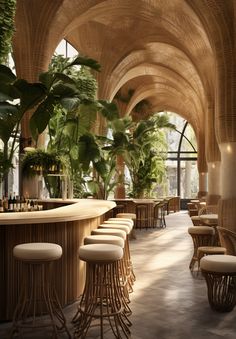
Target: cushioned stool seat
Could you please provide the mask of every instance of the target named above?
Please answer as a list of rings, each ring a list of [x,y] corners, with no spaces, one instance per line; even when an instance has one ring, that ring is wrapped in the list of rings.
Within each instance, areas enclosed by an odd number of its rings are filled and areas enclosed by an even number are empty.
[[[92,244],[111,244],[116,245],[124,249],[125,242],[123,241],[125,240],[120,237],[111,235],[91,235],[84,238],[84,243],[85,245]],[[124,255],[121,260],[119,262],[119,268],[120,278],[122,289],[122,300],[123,298],[124,309],[127,315],[131,315],[131,310],[128,304],[130,301],[129,297],[128,282],[126,274],[126,268],[125,266]]]
[[[102,223],[104,224],[100,224],[99,227],[99,228],[118,229],[125,231],[127,235],[130,233],[130,227],[126,225],[124,225],[113,223],[108,224]]]
[[[126,240],[126,232],[122,230],[118,229],[98,228],[100,229],[95,229],[91,231],[91,234],[94,235],[112,235],[120,237],[125,240]]]
[[[114,224],[128,226],[129,230],[132,231],[133,226],[130,222],[126,221],[118,220],[107,220],[102,223],[104,224]]]
[[[119,213],[115,216],[118,218],[126,218],[134,220],[136,219],[136,214],[134,213]]]
[[[15,246],[13,249],[13,254],[15,258],[26,261],[50,261],[59,259],[62,255],[62,250],[61,246],[58,245],[53,243],[23,243],[25,244],[20,244]]]
[[[112,235],[108,235],[104,234],[105,235],[91,235],[84,238],[84,245],[100,243],[105,244],[111,244],[116,245],[122,248],[124,248],[124,239],[120,238],[122,237]]]
[[[193,225],[198,226],[199,225],[203,225],[202,219],[201,219],[199,215],[195,215],[197,216],[191,216],[191,218]]]
[[[129,222],[133,227],[134,223],[133,219],[125,218],[118,217],[114,218],[109,218],[108,221],[124,221]]]
[[[66,325],[66,321],[52,281],[53,276],[52,271],[52,265],[53,261],[60,259],[62,255],[62,248],[58,244],[50,243],[36,243],[27,243],[16,245],[13,249],[13,255],[15,259],[22,262],[22,278],[20,284],[20,296],[13,317],[12,337],[17,333],[19,334],[23,329],[35,329],[39,328],[52,327],[54,338],[58,338],[58,332],[65,332],[69,338],[71,337]],[[44,318],[45,314],[48,314],[50,320],[46,322]]]
[[[202,273],[205,278],[207,284],[208,292],[208,298],[211,308],[217,311],[223,312],[227,312],[232,311],[236,304],[236,257],[229,255],[212,255],[203,257],[200,262],[200,266]]]
[[[75,322],[75,329],[74,338],[85,338],[93,320],[95,319],[99,319],[100,331],[100,338],[104,338],[104,320],[107,319],[116,338],[122,338],[121,332],[127,338],[129,337],[130,333],[129,327],[131,324],[124,312],[124,306],[122,296],[122,289],[119,277],[119,262],[123,256],[123,249],[119,246],[111,244],[90,244],[79,247],[79,258],[86,262],[86,278],[84,290],[80,301]]]
[[[193,244],[193,253],[189,266],[189,267],[192,271],[196,262],[199,262],[198,259],[197,251],[198,247],[203,246],[210,246],[213,244],[215,232],[214,228],[209,226],[194,226],[188,228],[188,232],[192,238]]]

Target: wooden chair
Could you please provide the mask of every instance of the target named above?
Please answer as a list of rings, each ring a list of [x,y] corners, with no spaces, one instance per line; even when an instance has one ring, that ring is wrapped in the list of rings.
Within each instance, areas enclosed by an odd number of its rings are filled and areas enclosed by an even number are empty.
[[[225,247],[227,252],[227,255],[232,255],[236,256],[236,233],[228,229],[221,227],[218,226],[217,228],[220,240],[221,245]]]
[[[153,213],[153,217],[154,227],[156,227],[159,220],[159,222],[161,228],[165,228],[166,226],[165,216],[167,208],[167,203],[165,201],[161,202],[163,201],[156,203],[154,207]]]

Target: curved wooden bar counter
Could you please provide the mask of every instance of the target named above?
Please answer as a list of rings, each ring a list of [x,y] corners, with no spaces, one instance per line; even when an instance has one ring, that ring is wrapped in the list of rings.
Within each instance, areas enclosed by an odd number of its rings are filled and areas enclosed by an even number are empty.
[[[0,293],[1,297],[0,308],[0,321],[11,320],[18,296],[20,281],[21,264],[14,259],[12,254],[13,248],[16,244],[28,242],[53,242],[62,246],[63,250],[63,257],[55,263],[56,285],[57,292],[62,305],[67,305],[73,302],[78,298],[82,291],[84,282],[84,263],[78,260],[77,252],[79,247],[83,242],[84,237],[90,234],[91,230],[95,229],[104,219],[107,212],[116,206],[115,202],[103,200],[85,199],[64,201],[60,200],[49,200],[45,203],[56,205],[61,203],[69,205],[42,211],[28,212],[0,213]]]

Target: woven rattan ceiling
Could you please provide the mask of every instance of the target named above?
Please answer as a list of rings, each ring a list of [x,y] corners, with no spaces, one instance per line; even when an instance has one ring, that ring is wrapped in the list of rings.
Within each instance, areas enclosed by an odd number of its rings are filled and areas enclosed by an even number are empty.
[[[29,78],[34,78],[33,73],[46,69],[52,55],[60,40],[65,38],[81,53],[96,59],[102,65],[102,71],[98,74],[99,90],[98,97],[112,100],[119,92],[126,98],[131,89],[133,94],[127,104],[123,104],[124,113],[130,113],[135,110],[136,104],[143,100],[149,101],[149,111],[170,110],[180,114],[190,122],[198,136],[202,134],[208,108],[215,100],[216,71],[221,52],[217,53],[217,45],[222,51],[223,45],[223,34],[227,43],[227,30],[224,26],[233,5],[231,0],[111,0],[104,1],[88,0],[65,0],[57,1],[45,0],[41,1],[19,0],[17,4],[17,29],[15,43],[15,52],[18,61],[23,60],[27,54],[32,56],[31,65],[32,70],[27,70],[27,60],[22,63],[18,73],[27,72]]]

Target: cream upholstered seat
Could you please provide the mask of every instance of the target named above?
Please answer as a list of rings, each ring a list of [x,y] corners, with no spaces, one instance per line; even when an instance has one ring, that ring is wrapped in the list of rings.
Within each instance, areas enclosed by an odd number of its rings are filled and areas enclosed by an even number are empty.
[[[14,257],[21,260],[32,261],[50,261],[59,259],[62,255],[62,248],[58,244],[50,243],[34,242],[36,243],[27,243],[16,245],[13,249],[13,253]]]
[[[131,232],[129,227],[125,225],[115,224],[100,224],[98,229],[116,229],[124,231],[127,235],[125,243],[124,253],[124,257],[126,269],[126,273],[128,277],[129,289],[130,293],[131,292],[133,291],[132,286],[136,278],[133,270],[133,266],[131,258],[129,243],[129,236],[130,232]]]
[[[105,235],[91,235],[84,238],[84,245],[93,244],[111,244],[116,245],[122,248],[124,248],[124,239],[121,239],[123,238],[117,236],[104,234]]]
[[[16,245],[13,249],[13,255],[15,259],[22,262],[22,277],[20,285],[20,295],[14,313],[13,317],[12,336],[17,333],[23,335],[22,331],[29,328],[33,329],[51,327],[55,338],[58,338],[58,332],[65,332],[70,339],[71,336],[66,325],[66,321],[52,281],[53,277],[52,266],[53,261],[60,259],[63,252],[61,246],[57,244],[44,242],[36,242],[32,243],[25,243]],[[50,319],[47,323],[40,317],[46,314],[50,315]]]
[[[84,261],[105,262],[112,261],[116,261],[121,259],[123,255],[123,251],[121,247],[119,246],[114,245],[110,244],[106,244],[105,246],[102,244],[90,244],[82,246],[79,249],[79,258]]]
[[[132,231],[133,227],[133,226],[129,221],[115,220],[107,220],[102,222],[104,223],[102,224],[111,224],[124,225],[129,227],[130,231]]]
[[[119,229],[125,231],[127,235],[130,233],[130,227],[127,225],[118,224],[114,223],[106,223],[108,224],[102,223],[104,224],[100,224],[99,227],[100,228],[104,228]]]
[[[117,218],[109,218],[108,221],[124,221],[129,222],[133,227],[134,223],[133,219],[129,218],[115,217]]]
[[[192,271],[196,262],[199,262],[197,252],[198,248],[202,246],[212,246],[214,239],[215,231],[213,227],[207,226],[193,226],[188,228],[188,232],[192,238],[193,244],[193,253],[189,266],[189,267]]]
[[[119,213],[115,215],[117,216],[115,217],[120,218],[126,218],[134,220],[136,219],[136,214],[134,213]]]
[[[125,306],[122,296],[122,288],[120,279],[118,279],[119,275],[119,263],[123,255],[123,249],[119,246],[111,244],[87,244],[89,245],[84,245],[79,248],[79,258],[86,262],[86,278],[84,290],[80,301],[78,310],[74,321],[75,325],[75,329],[74,338],[85,338],[91,326],[93,319],[99,319],[100,333],[100,337],[103,338],[105,325],[104,320],[107,319],[109,323],[116,338],[122,338],[121,332],[127,339],[130,335],[129,327],[131,323],[128,319],[124,311]]]
[[[212,255],[203,257],[200,262],[200,266],[202,273],[205,278],[207,284],[208,292],[208,300],[211,308],[217,311],[223,312],[227,312],[232,311],[236,304],[236,257],[229,255]]]
[[[100,229],[95,229],[91,231],[91,234],[94,235],[112,235],[120,237],[125,240],[126,240],[126,232],[122,230],[118,229],[98,228]]]
[[[128,281],[126,273],[127,273],[125,264],[124,255],[121,260],[119,262],[119,268],[120,280],[122,288],[122,298],[124,306],[124,310],[127,315],[131,315],[132,313],[130,308],[127,303],[130,303],[128,285]],[[84,245],[93,244],[110,244],[118,246],[124,249],[125,242],[124,241],[121,237],[110,235],[91,235],[84,238]]]

